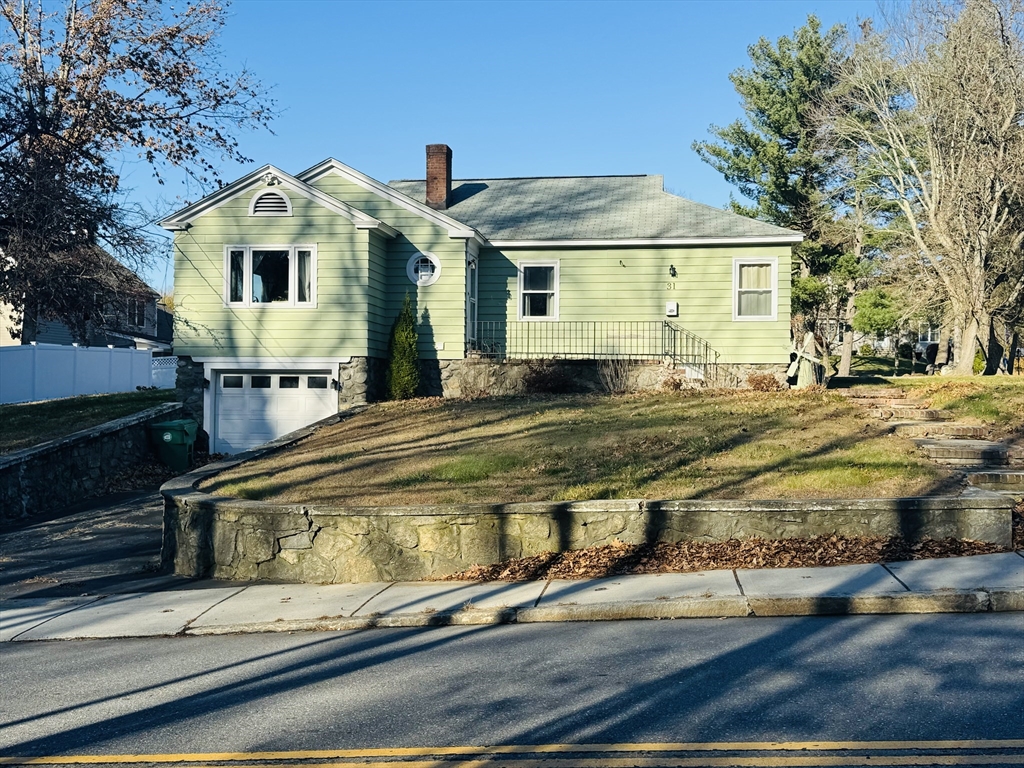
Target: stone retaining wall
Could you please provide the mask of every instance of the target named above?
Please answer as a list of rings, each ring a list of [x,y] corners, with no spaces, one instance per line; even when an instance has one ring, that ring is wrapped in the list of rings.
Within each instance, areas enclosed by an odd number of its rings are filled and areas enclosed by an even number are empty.
[[[128,469],[153,458],[147,431],[147,424],[181,417],[183,410],[180,404],[168,403],[23,450],[0,456],[0,522],[22,519],[104,493],[112,478]]]
[[[199,492],[192,486],[238,462],[231,461],[205,467],[168,483],[162,489],[165,499],[163,562],[180,575],[245,580],[267,579],[317,583],[409,580],[441,577],[477,564],[492,564],[508,558],[608,544],[617,539],[626,543],[729,540],[755,537],[778,539],[830,535],[901,535],[910,540],[951,537],[1011,545],[1011,500],[994,493],[974,492],[955,498],[925,498],[797,501],[653,501],[633,500],[368,508],[336,508],[301,505],[282,505],[217,497]]]

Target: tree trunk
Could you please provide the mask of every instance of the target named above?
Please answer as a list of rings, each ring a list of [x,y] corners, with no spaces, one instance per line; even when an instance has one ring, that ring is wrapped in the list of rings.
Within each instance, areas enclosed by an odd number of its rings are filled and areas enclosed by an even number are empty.
[[[1016,366],[1018,350],[1020,349],[1020,331],[1014,330],[1011,336],[1010,342],[1008,346],[1008,354],[1007,371],[1008,375],[1013,375],[1017,366]]]
[[[843,340],[841,350],[841,356],[838,373],[840,377],[849,377],[852,365],[853,343],[853,333],[852,322],[855,311],[854,296],[855,282],[851,280],[847,285],[849,298],[846,305],[843,329]]]
[[[974,359],[977,348],[977,340],[979,325],[977,319],[972,318],[962,329],[959,335],[959,343],[956,349],[956,357],[953,371],[954,375],[965,376],[972,376]]]
[[[951,329],[947,323],[943,322],[940,327],[940,332],[938,342],[938,349],[935,364],[936,372],[949,363],[949,348]]]
[[[987,342],[983,348],[985,359],[985,366],[983,370],[983,375],[990,376],[999,374],[1003,353],[1003,347],[999,339],[996,329],[996,323],[994,319],[990,317],[985,325],[978,329],[983,333],[987,330]]]

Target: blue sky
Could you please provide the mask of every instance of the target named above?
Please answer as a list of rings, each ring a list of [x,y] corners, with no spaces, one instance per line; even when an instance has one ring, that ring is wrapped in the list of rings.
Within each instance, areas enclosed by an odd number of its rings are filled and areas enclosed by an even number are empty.
[[[706,138],[709,124],[726,124],[740,116],[739,102],[727,74],[748,63],[746,48],[762,36],[772,40],[792,33],[813,12],[828,26],[878,14],[873,0],[740,0],[653,2],[344,2],[292,0],[237,0],[231,7],[221,43],[227,69],[248,68],[272,90],[281,111],[270,132],[241,134],[241,149],[259,165],[272,163],[293,174],[331,155],[379,180],[424,177],[424,145],[445,142],[452,147],[455,178],[663,173],[668,191],[714,206],[727,205],[732,187],[694,155],[692,141]],[[126,165],[125,180],[135,200],[166,212],[174,208],[176,195],[193,201],[198,195],[172,174],[166,187],[157,187],[144,164]],[[144,275],[156,289],[171,288],[172,267],[162,259]],[[223,164],[221,173],[228,182],[255,167]]]

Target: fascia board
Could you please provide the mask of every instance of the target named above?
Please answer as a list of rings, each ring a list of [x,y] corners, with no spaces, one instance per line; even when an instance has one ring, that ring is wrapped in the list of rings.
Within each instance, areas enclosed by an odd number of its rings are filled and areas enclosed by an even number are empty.
[[[450,238],[457,239],[467,239],[481,236],[474,229],[451,217],[439,212],[392,188],[332,158],[330,158],[298,174],[297,178],[308,184],[330,173],[334,173],[364,189],[373,193],[445,229]]]
[[[391,238],[397,235],[397,231],[385,223],[354,208],[309,185],[272,165],[266,165],[211,195],[159,222],[161,227],[174,231],[180,231],[187,228],[191,221],[216,209],[231,200],[263,185],[262,178],[269,173],[277,177],[281,187],[315,202],[353,222],[359,228],[378,229]]]
[[[751,245],[796,244],[804,239],[803,234],[795,232],[791,235],[781,235],[748,237],[706,238],[655,238],[633,239],[589,239],[567,240],[490,240],[485,244],[491,247],[500,248],[600,247],[672,246]]]

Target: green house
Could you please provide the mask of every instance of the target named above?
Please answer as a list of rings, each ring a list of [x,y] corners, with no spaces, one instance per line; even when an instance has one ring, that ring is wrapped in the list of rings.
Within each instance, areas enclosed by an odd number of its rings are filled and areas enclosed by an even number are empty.
[[[785,371],[790,353],[790,257],[802,235],[665,193],[661,175],[485,179],[452,179],[451,150],[445,145],[428,145],[426,179],[381,183],[331,158],[295,176],[266,165],[161,222],[174,233],[176,322],[174,348],[179,358],[179,388],[218,452],[243,451],[379,394],[390,328],[407,293],[416,308],[421,363],[428,393],[454,395],[487,381],[507,380],[517,363],[530,360],[585,361],[627,359],[699,381],[720,381],[725,370],[737,381],[752,370]]]

